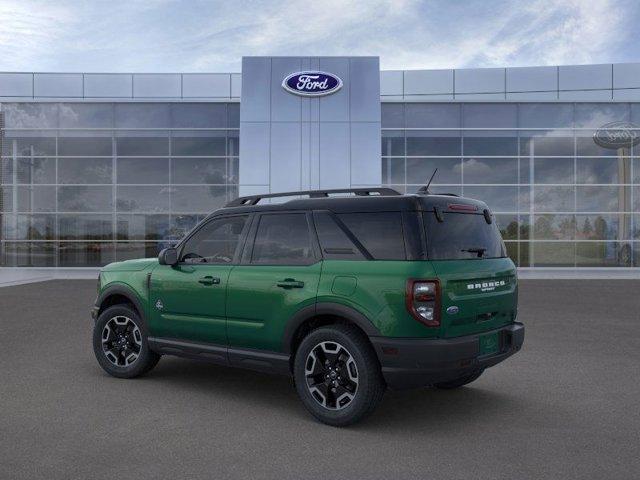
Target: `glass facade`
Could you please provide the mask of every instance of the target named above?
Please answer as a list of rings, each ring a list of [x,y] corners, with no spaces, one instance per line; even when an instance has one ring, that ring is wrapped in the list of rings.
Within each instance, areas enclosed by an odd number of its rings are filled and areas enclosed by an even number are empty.
[[[92,267],[118,260],[156,255],[160,249],[176,242],[203,217],[238,194],[239,103],[119,103],[2,103],[1,108],[5,126],[2,141],[2,161],[0,168],[0,266],[37,267]]]
[[[614,149],[601,147],[594,139],[595,132],[611,122],[640,123],[640,103],[382,103],[382,182],[402,192],[413,192],[426,183],[437,167],[437,173],[430,188],[432,192],[462,195],[486,201],[495,214],[510,256],[520,267],[640,267],[640,149],[631,139]]]

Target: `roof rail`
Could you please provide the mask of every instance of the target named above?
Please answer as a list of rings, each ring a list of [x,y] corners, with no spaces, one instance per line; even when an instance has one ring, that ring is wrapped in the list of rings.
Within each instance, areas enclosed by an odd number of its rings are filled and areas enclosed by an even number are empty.
[[[372,196],[372,194],[376,194],[380,196],[397,196],[402,194],[392,188],[385,188],[375,187],[373,188],[332,189],[326,190],[314,190],[264,194],[239,197],[227,203],[224,207],[247,206],[252,206],[258,204],[262,199],[295,196],[307,196],[310,198],[326,198],[331,194],[348,193],[352,193],[358,196]]]

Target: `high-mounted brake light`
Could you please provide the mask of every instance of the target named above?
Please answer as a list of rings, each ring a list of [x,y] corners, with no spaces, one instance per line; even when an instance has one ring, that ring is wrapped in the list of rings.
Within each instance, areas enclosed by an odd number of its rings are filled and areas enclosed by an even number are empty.
[[[407,281],[406,294],[406,305],[407,309],[416,320],[430,327],[436,327],[440,326],[440,285],[438,280],[419,280],[411,279]]]
[[[457,211],[476,211],[478,210],[477,206],[473,205],[465,204],[449,204],[448,207],[450,210]]]

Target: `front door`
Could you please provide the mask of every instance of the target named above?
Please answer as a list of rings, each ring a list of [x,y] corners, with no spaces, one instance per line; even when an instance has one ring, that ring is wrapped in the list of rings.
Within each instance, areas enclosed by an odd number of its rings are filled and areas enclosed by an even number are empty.
[[[180,339],[227,345],[225,304],[227,286],[230,273],[239,256],[240,247],[248,226],[248,215],[238,215],[212,219],[203,225],[190,236],[179,250],[179,262],[176,266],[161,265],[153,271],[150,285],[151,329],[157,337]]]
[[[315,303],[322,264],[316,239],[310,223],[310,215],[306,213],[264,213],[257,218],[247,241],[247,247],[241,265],[234,267],[229,277],[227,303],[227,333],[230,347],[249,348],[277,351],[281,350],[283,332],[288,320],[300,309]]]

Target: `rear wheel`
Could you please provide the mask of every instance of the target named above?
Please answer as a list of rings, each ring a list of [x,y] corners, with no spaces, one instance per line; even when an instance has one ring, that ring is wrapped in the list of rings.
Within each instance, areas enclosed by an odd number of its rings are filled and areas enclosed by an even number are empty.
[[[482,374],[485,370],[482,370],[466,375],[454,380],[447,382],[443,382],[434,384],[435,387],[441,389],[453,389],[461,387],[474,381],[478,379]]]
[[[313,331],[304,338],[297,351],[294,362],[294,377],[297,391],[303,403],[310,413],[323,423],[335,426],[345,426],[355,423],[370,414],[381,400],[385,389],[385,385],[375,353],[362,333],[353,327],[341,325],[335,325],[328,327],[323,327]]]
[[[101,367],[112,376],[122,378],[131,378],[142,375],[155,366],[159,360],[160,356],[149,349],[145,325],[136,311],[127,305],[113,305],[100,314],[94,327],[93,336],[93,343],[94,353]]]

